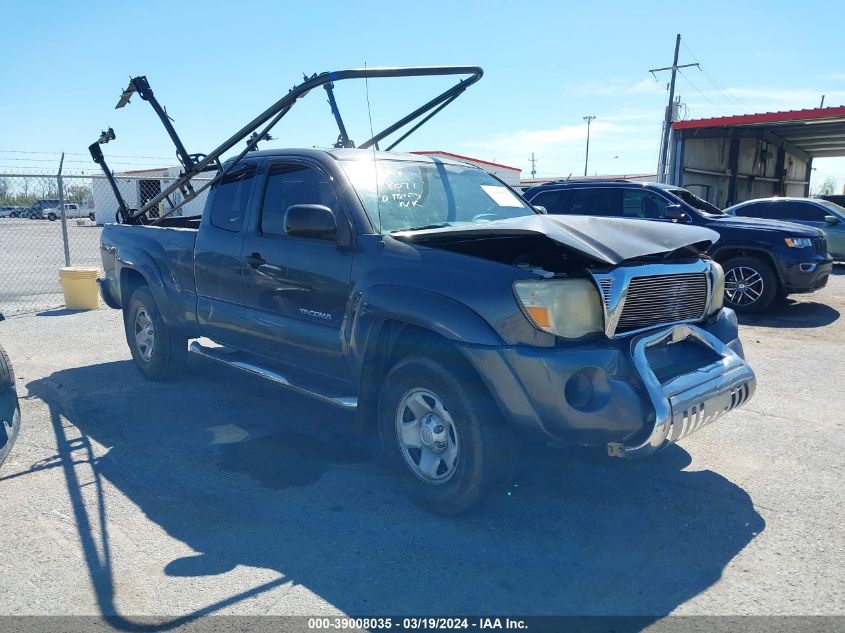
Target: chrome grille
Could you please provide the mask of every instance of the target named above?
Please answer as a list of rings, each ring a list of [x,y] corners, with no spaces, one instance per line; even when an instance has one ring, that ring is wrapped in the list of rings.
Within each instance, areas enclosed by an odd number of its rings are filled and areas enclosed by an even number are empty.
[[[665,323],[672,323],[698,319],[704,316],[708,299],[708,281],[707,274],[703,272],[634,277],[630,280],[621,313],[615,331],[616,335]]]

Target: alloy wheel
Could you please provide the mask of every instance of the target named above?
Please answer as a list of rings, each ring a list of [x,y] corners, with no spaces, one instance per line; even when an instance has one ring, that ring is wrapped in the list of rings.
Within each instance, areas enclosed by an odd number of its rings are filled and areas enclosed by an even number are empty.
[[[460,448],[458,434],[450,413],[438,396],[427,389],[417,388],[409,391],[402,397],[396,410],[395,425],[398,445],[407,465],[416,476],[427,483],[436,485],[445,483],[453,476],[457,468]]]
[[[153,322],[145,308],[141,307],[136,314],[134,326],[134,333],[137,349],[144,361],[149,362],[152,357],[154,347],[155,337]]]
[[[742,306],[747,306],[752,304],[758,300],[762,295],[764,291],[764,281],[759,272],[751,268],[742,266],[738,266],[730,269],[725,274],[725,294],[727,299],[735,305]]]

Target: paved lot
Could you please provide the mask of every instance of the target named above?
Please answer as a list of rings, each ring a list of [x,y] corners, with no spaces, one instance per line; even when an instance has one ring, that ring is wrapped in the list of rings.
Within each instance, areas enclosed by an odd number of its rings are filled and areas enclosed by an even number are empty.
[[[171,384],[142,381],[129,359],[117,311],[19,317],[0,324],[0,338],[15,362],[25,425],[9,461],[0,471],[0,530],[7,546],[0,548],[0,614],[105,614],[124,627],[141,615],[194,617],[209,614],[440,613],[579,614],[845,614],[845,428],[842,415],[845,393],[845,269],[840,268],[824,291],[780,305],[771,315],[743,325],[744,345],[760,379],[757,396],[747,407],[646,462],[613,461],[591,451],[541,449],[532,458],[532,466],[488,506],[458,520],[435,517],[410,503],[374,459],[374,441],[351,436],[348,415],[201,359],[192,359],[186,376]]]
[[[61,221],[34,220],[11,218],[0,218],[0,311],[6,316],[23,313],[31,313],[51,307],[63,306],[63,292],[58,280],[58,269],[65,265]],[[82,220],[82,225],[77,224],[77,219],[67,220],[69,245],[72,265],[101,267],[99,247],[100,228],[87,220]]]

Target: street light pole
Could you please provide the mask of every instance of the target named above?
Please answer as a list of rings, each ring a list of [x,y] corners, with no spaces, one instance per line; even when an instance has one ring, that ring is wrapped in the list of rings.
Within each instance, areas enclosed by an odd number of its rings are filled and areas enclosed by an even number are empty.
[[[583,119],[587,124],[587,132],[586,149],[585,162],[584,175],[586,178],[588,171],[589,148],[590,136],[590,127],[591,121],[596,119],[596,116],[591,115],[587,116],[584,116]]]

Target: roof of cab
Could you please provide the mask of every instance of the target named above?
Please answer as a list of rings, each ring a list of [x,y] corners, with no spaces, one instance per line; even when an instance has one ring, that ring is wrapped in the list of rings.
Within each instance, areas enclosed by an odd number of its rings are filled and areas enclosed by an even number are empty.
[[[468,163],[452,159],[400,152],[379,151],[371,149],[343,148],[285,148],[283,149],[270,149],[251,152],[246,154],[244,158],[253,158],[299,156],[318,158],[329,156],[337,160],[357,160],[368,159],[402,161],[430,163],[439,163],[460,166],[476,167]]]

